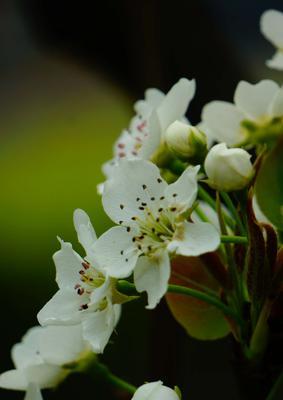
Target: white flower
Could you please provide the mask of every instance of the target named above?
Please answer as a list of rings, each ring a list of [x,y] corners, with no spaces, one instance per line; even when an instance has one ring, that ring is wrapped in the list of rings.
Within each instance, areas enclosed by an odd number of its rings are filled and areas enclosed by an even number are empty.
[[[207,143],[205,134],[201,132],[198,128],[190,125],[186,123],[179,121],[175,121],[168,127],[165,133],[165,141],[169,149],[179,157],[186,160],[191,159],[197,159],[202,161],[207,151]]]
[[[242,81],[238,83],[234,96],[234,102],[235,104],[223,101],[213,101],[209,103],[203,108],[202,115],[202,121],[207,128],[214,139],[220,142],[224,142],[228,145],[238,145],[244,142],[253,142],[256,134],[256,129],[260,129],[267,127],[277,118],[283,117],[283,88],[278,86],[274,81],[268,80],[263,80],[256,84],[252,84]],[[251,133],[243,126],[243,122],[253,125]]]
[[[102,353],[117,323],[120,314],[121,306],[117,304],[112,304],[112,295],[114,284],[114,280],[108,276],[105,276],[99,268],[95,260],[90,264],[72,249],[72,245],[61,240],[61,249],[53,255],[56,268],[56,281],[59,287],[57,292],[46,305],[42,308],[38,314],[38,319],[41,325],[56,324],[67,324],[82,323],[83,334],[84,338],[90,342],[94,352]],[[91,248],[96,240],[96,235],[88,216],[84,211],[77,209],[74,214],[74,223],[78,236],[78,240],[84,248],[87,256],[94,259]]]
[[[176,392],[172,389],[163,385],[162,381],[157,381],[155,382],[147,383],[139,387],[132,398],[132,400],[180,400]]]
[[[168,126],[176,120],[183,119],[189,104],[193,97],[195,92],[195,81],[181,78],[170,90],[166,95],[156,89],[148,89],[145,93],[145,99],[137,102],[134,107],[137,114],[132,119],[128,130],[123,131],[121,135],[115,144],[114,149],[114,158],[103,166],[103,171],[107,178],[111,177],[113,169],[119,160],[124,158],[129,159],[133,159],[137,158],[144,159],[149,159],[161,144],[163,140],[163,135]]]
[[[215,189],[222,191],[231,191],[240,190],[247,186],[254,173],[254,169],[250,160],[251,156],[247,151],[237,148],[228,149],[225,143],[221,143],[212,147],[207,156],[204,163],[204,167],[207,175],[209,185]]]
[[[262,15],[260,21],[260,28],[262,33],[266,38],[268,40],[275,46],[277,50],[272,59],[268,60],[266,63],[269,67],[280,70],[283,70],[283,13],[275,10],[266,10]]]
[[[210,223],[193,223],[187,220],[197,195],[197,174],[200,166],[187,168],[176,182],[169,185],[161,178],[159,169],[151,162],[143,160],[122,160],[116,168],[112,178],[106,182],[102,199],[104,208],[106,212],[114,222],[121,225],[110,229],[97,240],[92,248],[101,268],[105,270],[106,274],[119,278],[128,277],[134,270],[134,280],[138,292],[147,291],[148,295],[148,308],[154,308],[166,291],[170,274],[170,264],[169,253],[195,256],[215,250],[219,245],[220,240],[218,232]]]
[[[90,346],[82,339],[82,330],[80,325],[75,325],[71,326],[53,326],[43,327],[39,326],[29,329],[21,341],[12,347],[11,354],[15,369],[4,372],[0,376],[0,388],[19,390],[27,390],[29,387],[29,395],[32,396],[38,394],[38,389],[50,388],[55,387],[69,374],[70,369],[64,368],[64,365],[75,362],[78,362],[90,354]]]

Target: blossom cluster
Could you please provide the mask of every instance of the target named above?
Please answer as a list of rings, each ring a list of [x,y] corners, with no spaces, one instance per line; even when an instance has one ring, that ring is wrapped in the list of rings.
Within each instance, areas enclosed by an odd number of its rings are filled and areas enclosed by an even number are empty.
[[[283,88],[271,80],[263,80],[255,84],[242,81],[235,87],[234,102],[212,101],[204,106],[199,124],[193,127],[185,116],[196,91],[196,81],[182,78],[165,94],[157,89],[147,89],[144,99],[134,104],[135,115],[115,143],[113,158],[102,166],[106,180],[98,188],[105,212],[115,224],[98,238],[87,214],[78,208],[74,213],[74,225],[83,254],[79,255],[68,242],[58,239],[61,247],[53,256],[58,290],[38,313],[39,326],[30,329],[19,344],[13,347],[11,355],[16,368],[0,374],[0,387],[27,391],[27,400],[41,399],[40,389],[55,387],[72,371],[81,370],[96,362],[97,356],[103,352],[119,321],[123,304],[137,297],[138,293],[147,292],[147,309],[154,309],[167,293],[174,273],[173,265],[179,260],[201,259],[218,285],[214,295],[206,299],[222,310],[236,340],[241,342],[245,339],[229,318],[236,315],[241,318],[243,302],[250,302],[253,328],[260,317],[263,303],[253,303],[256,284],[251,289],[246,277],[249,272],[244,265],[232,270],[236,257],[237,243],[242,245],[250,238],[249,250],[242,250],[246,261],[250,259],[254,231],[258,226],[257,239],[262,234],[262,244],[272,228],[266,228],[266,219],[260,212],[254,192],[254,186],[262,153],[271,152],[283,133]],[[271,10],[264,13],[260,22],[262,33],[278,48],[275,57],[267,62],[268,66],[283,70],[283,13]],[[179,400],[180,391],[168,388],[159,381],[144,384],[135,392],[133,400]],[[243,219],[243,202],[231,200],[230,193],[244,199],[250,205],[249,212]],[[135,292],[135,297],[125,293],[121,282],[126,281]],[[197,296],[210,294],[202,288]],[[270,285],[275,288],[271,276]],[[199,289],[196,281],[193,289]]]

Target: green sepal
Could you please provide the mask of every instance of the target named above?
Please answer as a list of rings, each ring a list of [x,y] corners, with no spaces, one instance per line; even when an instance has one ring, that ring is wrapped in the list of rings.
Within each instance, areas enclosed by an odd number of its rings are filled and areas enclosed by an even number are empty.
[[[180,400],[182,400],[182,394],[180,388],[178,386],[174,386],[174,390],[178,396]]]
[[[135,300],[139,298],[139,296],[131,295],[127,295],[120,292],[115,288],[112,291],[112,300],[113,304],[122,304]]]

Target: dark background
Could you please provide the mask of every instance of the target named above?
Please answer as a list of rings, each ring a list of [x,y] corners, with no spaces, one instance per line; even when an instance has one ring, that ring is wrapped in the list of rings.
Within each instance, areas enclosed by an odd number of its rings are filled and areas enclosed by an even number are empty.
[[[272,78],[282,82],[283,74],[267,69],[264,61],[273,54],[274,49],[259,33],[259,17],[268,8],[283,10],[282,1],[253,0],[139,1],[114,0],[76,2],[28,0],[16,1],[3,0],[0,4],[0,174],[1,184],[0,217],[1,283],[0,300],[2,308],[1,347],[1,371],[12,368],[10,349],[29,327],[36,324],[36,313],[55,291],[54,272],[51,256],[58,247],[55,236],[59,233],[65,240],[75,240],[72,224],[72,210],[77,207],[85,208],[94,220],[99,235],[109,226],[109,220],[104,216],[95,188],[102,179],[100,164],[110,158],[112,143],[131,116],[131,102],[141,97],[146,87],[157,87],[166,91],[182,76],[197,79],[197,93],[189,109],[189,119],[197,124],[203,104],[213,99],[231,100],[237,83],[242,79],[254,82],[264,78]],[[140,385],[145,381],[161,379],[170,386],[179,385],[186,399],[244,399],[235,372],[238,368],[233,355],[233,346],[231,338],[215,342],[199,342],[187,337],[168,312],[164,302],[152,312],[144,311],[144,301],[126,305],[117,331],[102,357],[114,372],[136,385]],[[111,389],[86,377],[72,376],[55,392],[44,392],[45,399],[76,399],[84,396],[94,399],[128,398],[120,393],[112,393]],[[8,399],[22,399],[24,393],[0,390],[1,397]]]

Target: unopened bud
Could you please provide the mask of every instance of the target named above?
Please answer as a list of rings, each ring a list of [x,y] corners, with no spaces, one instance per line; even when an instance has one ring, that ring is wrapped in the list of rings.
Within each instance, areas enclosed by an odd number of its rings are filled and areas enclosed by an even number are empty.
[[[186,160],[194,161],[197,163],[202,162],[207,152],[207,143],[205,134],[195,127],[179,121],[176,121],[167,128],[165,135],[165,140],[169,149],[175,154],[178,158]]]
[[[220,191],[233,191],[240,190],[246,187],[250,181],[254,173],[254,169],[250,160],[251,155],[243,149],[235,148],[228,149],[225,143],[221,143],[212,147],[205,160],[204,166],[208,179],[209,185],[213,188]]]

